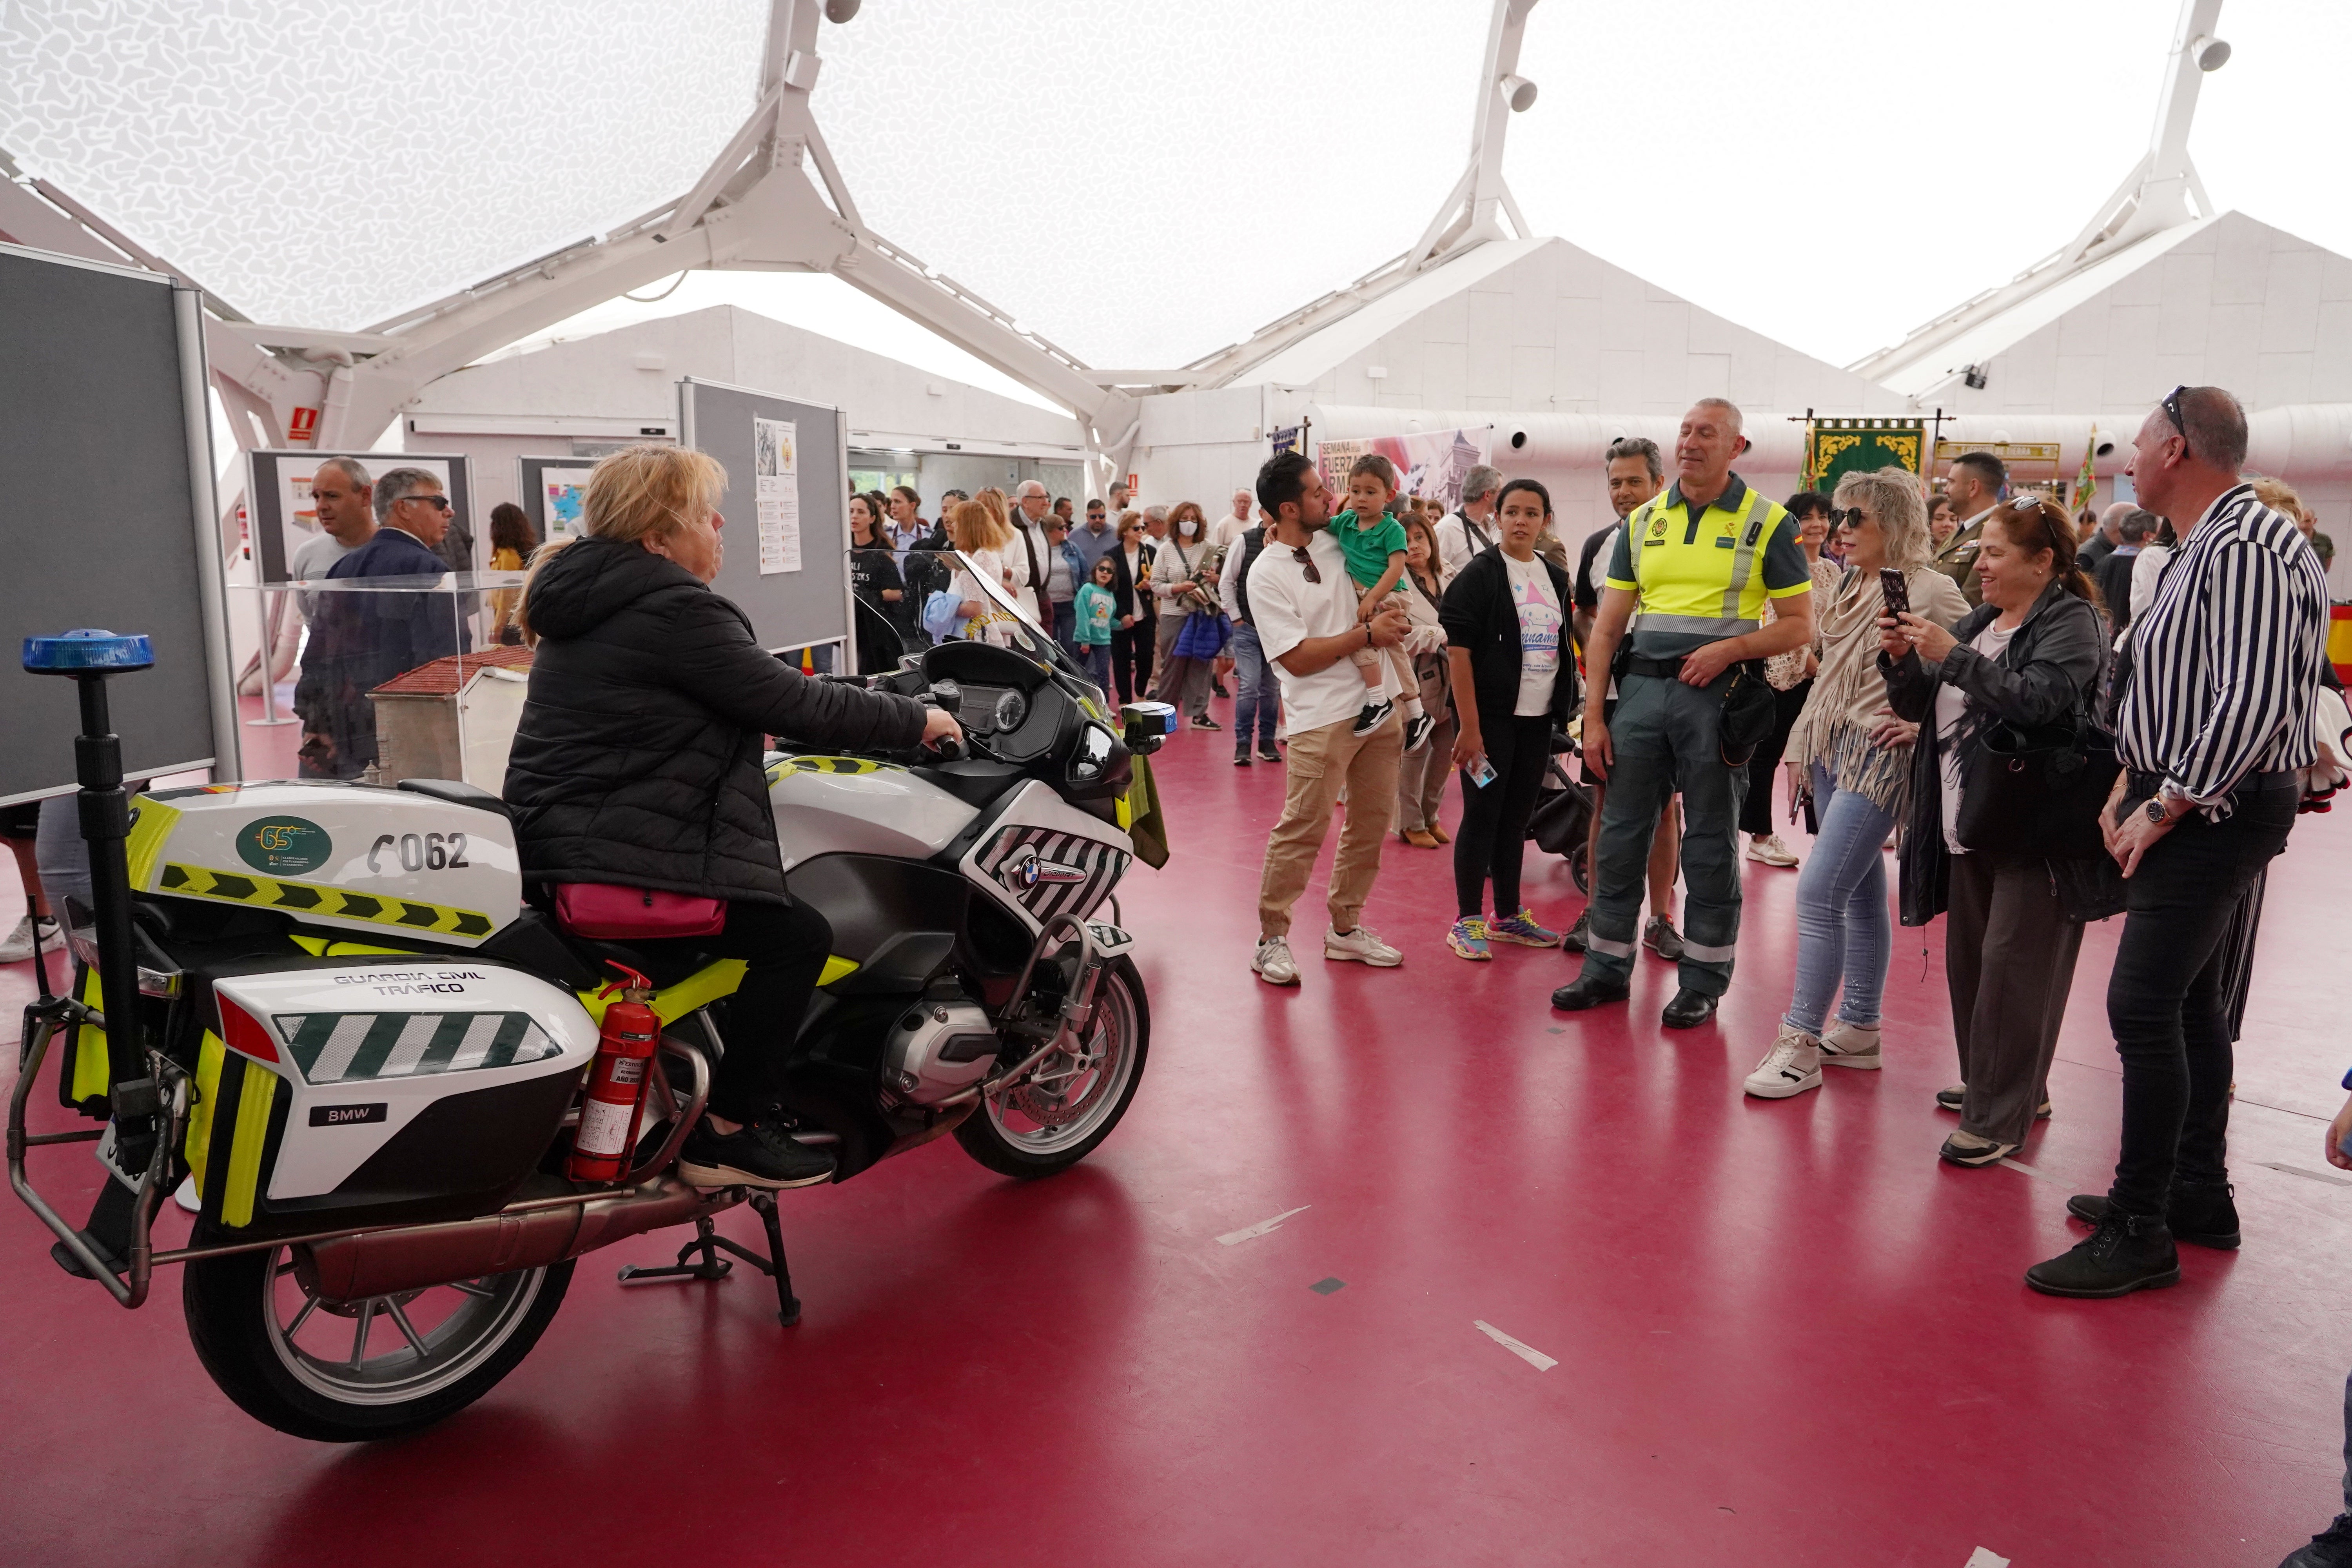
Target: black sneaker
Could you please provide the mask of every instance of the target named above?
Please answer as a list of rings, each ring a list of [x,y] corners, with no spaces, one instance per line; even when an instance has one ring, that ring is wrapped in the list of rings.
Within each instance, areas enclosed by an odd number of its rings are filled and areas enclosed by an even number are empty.
[[[1358,736],[1367,735],[1378,730],[1388,719],[1393,711],[1394,704],[1384,698],[1367,701],[1352,727],[1352,732]]]
[[[1659,958],[1669,962],[1678,962],[1685,956],[1685,945],[1670,919],[1663,915],[1654,915],[1646,925],[1642,944]]]
[[[1246,750],[1236,752],[1234,759],[1234,765],[1245,767],[1252,765],[1253,758]]]
[[[1231,692],[1219,681],[1213,680],[1212,691],[1213,696],[1220,699],[1230,698]]]
[[[2352,1513],[2338,1515],[2326,1529],[2284,1560],[2278,1568],[2352,1568]]]
[[[1939,1109],[1956,1113],[1961,1112],[1964,1105],[1965,1085],[1958,1085],[1938,1090],[1934,1098]],[[2049,1120],[2053,1113],[2052,1102],[2045,1098],[2036,1110],[2036,1120]]]
[[[683,1181],[698,1187],[750,1186],[771,1189],[791,1188],[820,1184],[832,1178],[836,1163],[831,1152],[796,1142],[773,1120],[745,1125],[733,1134],[720,1134],[706,1118],[688,1136],[682,1149],[678,1169]]]
[[[1190,727],[1195,730],[1218,731],[1223,728],[1211,717],[1204,713],[1192,719]]]
[[[1581,952],[1587,951],[1587,938],[1591,915],[1589,904],[1565,935],[1563,944],[1567,951]]]
[[[1256,753],[1259,759],[1268,763],[1280,763],[1284,760],[1282,754],[1270,741],[1261,743]]]
[[[1419,717],[1407,721],[1405,729],[1403,751],[1407,753],[1417,752],[1425,744],[1435,726],[1435,721],[1424,713]]]
[[[2218,1184],[2176,1184],[2167,1194],[2166,1225],[2176,1241],[2222,1250],[2238,1249],[2242,1239],[2239,1218],[2233,1203],[2233,1188],[2226,1182]],[[2105,1194],[2076,1194],[2069,1198],[2065,1208],[2071,1216],[2095,1226],[2104,1220],[2110,1203]]]
[[[2041,1293],[2069,1298],[2103,1299],[2121,1296],[2142,1289],[2168,1287],[2180,1281],[2180,1270],[2172,1236],[2160,1219],[2132,1215],[2108,1208],[2093,1235],[2065,1253],[2027,1269],[2024,1283]]]

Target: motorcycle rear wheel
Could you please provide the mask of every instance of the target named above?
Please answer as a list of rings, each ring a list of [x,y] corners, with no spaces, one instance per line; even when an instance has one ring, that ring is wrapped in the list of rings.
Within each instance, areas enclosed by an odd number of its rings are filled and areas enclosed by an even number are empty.
[[[287,1247],[191,1261],[184,1272],[184,1310],[196,1356],[222,1392],[255,1419],[296,1436],[326,1442],[372,1441],[416,1432],[452,1415],[488,1393],[526,1356],[560,1307],[573,1271],[573,1261],[350,1303],[321,1301],[302,1289]]]
[[[1122,955],[1104,967],[1083,1058],[1048,1057],[1034,1079],[1053,1090],[1040,1095],[1024,1085],[1000,1096],[983,1096],[981,1105],[956,1128],[955,1137],[971,1157],[992,1172],[1024,1180],[1049,1176],[1074,1166],[1104,1141],[1124,1115],[1142,1076],[1149,1047],[1150,1017],[1144,985],[1131,961]],[[1030,1114],[1024,1106],[1045,1109],[1047,1120]]]

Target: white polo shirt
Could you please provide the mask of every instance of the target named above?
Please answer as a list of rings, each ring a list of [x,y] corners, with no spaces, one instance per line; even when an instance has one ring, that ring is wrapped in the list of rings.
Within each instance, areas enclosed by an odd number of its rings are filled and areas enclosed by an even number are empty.
[[[1348,577],[1344,552],[1327,529],[1314,533],[1307,548],[1321,582],[1309,584],[1291,548],[1270,538],[1249,571],[1248,590],[1252,616],[1266,659],[1276,661],[1307,639],[1339,636],[1358,624],[1357,596]],[[1360,668],[1344,655],[1323,669],[1303,677],[1282,668],[1280,679],[1289,731],[1294,734],[1356,720],[1369,696]],[[1381,666],[1383,693],[1392,700],[1400,693],[1385,659]]]

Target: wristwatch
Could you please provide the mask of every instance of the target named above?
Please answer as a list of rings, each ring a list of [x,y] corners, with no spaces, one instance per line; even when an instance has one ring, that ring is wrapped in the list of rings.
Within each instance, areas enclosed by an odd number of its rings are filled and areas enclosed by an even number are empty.
[[[2165,806],[2162,796],[2151,796],[2145,804],[2143,809],[2145,816],[2154,825],[2160,826],[2168,826],[2172,818]]]

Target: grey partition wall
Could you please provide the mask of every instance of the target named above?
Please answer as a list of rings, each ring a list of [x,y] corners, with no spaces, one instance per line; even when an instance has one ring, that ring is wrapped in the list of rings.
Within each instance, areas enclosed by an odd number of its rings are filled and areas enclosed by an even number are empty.
[[[711,455],[728,470],[728,489],[720,509],[727,521],[725,561],[714,588],[745,609],[761,646],[775,649],[838,643],[851,658],[852,599],[847,563],[845,424],[839,409],[689,377],[680,382],[682,444]],[[766,466],[790,468],[773,478],[792,492],[797,553],[783,570],[762,559],[762,423],[768,424]],[[775,442],[785,434],[791,437],[789,450],[778,451]]]
[[[122,739],[126,772],[140,777],[212,764],[218,778],[237,778],[237,721],[223,610],[223,557],[215,506],[199,296],[163,276],[0,244],[0,534],[7,542],[7,570],[0,574],[0,625],[8,655],[0,685],[0,804],[58,793],[75,783],[73,740],[79,725],[73,681],[24,673],[17,657],[22,637],[88,626],[151,637],[155,667],[109,681],[112,725]]]
[[[265,448],[250,452],[247,495],[260,583],[276,584],[289,581],[289,557],[300,542],[317,531],[308,514],[308,486],[320,463],[331,458],[348,458],[359,464],[373,480],[397,468],[419,468],[440,478],[452,506],[454,521],[467,528],[484,561],[488,557],[480,546],[488,532],[473,517],[469,459],[462,456],[425,453]]]

